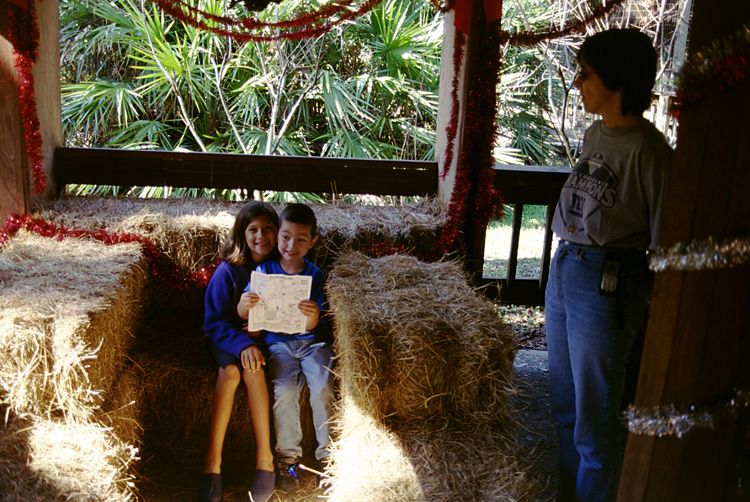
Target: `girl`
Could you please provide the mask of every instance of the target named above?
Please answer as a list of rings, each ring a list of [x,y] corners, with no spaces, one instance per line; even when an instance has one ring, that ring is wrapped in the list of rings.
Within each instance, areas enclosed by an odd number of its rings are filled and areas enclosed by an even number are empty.
[[[255,266],[265,260],[279,256],[276,247],[279,221],[276,211],[266,203],[254,201],[243,206],[237,216],[231,234],[220,249],[221,262],[212,276],[206,291],[205,304],[204,336],[210,338],[212,352],[219,366],[219,371],[213,399],[209,444],[198,498],[200,502],[219,502],[222,498],[222,483],[221,470],[222,450],[236,389],[241,379],[245,382],[257,447],[255,471],[249,493],[251,502],[265,502],[273,492],[275,476],[270,440],[269,398],[264,369],[265,358],[253,337],[259,334],[243,332],[243,322],[237,314],[237,304]]]

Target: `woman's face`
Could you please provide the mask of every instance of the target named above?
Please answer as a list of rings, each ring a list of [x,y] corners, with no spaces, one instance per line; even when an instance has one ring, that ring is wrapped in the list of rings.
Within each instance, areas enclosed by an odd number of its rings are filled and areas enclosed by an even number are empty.
[[[277,229],[266,215],[262,215],[249,223],[245,230],[245,238],[254,262],[258,263],[264,260],[267,255],[272,252],[276,245],[277,241]]]
[[[579,91],[581,95],[584,108],[586,112],[604,116],[613,112],[620,113],[620,101],[618,98],[621,92],[615,92],[607,88],[603,83],[595,71],[584,61],[580,61],[579,66],[579,71],[574,81],[574,85]]]

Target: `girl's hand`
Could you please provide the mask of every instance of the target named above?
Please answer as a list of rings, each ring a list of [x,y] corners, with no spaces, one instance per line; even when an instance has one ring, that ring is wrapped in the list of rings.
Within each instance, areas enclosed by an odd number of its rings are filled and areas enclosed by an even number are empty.
[[[240,317],[244,319],[247,319],[250,310],[258,303],[260,299],[257,294],[248,292],[244,292],[241,296],[237,306],[237,310]]]
[[[307,300],[299,302],[298,307],[304,316],[309,318],[319,316],[320,311],[317,303],[313,301]]]
[[[244,349],[240,354],[240,358],[243,369],[247,370],[254,373],[255,372],[262,371],[265,364],[265,360],[262,353],[254,344]]]

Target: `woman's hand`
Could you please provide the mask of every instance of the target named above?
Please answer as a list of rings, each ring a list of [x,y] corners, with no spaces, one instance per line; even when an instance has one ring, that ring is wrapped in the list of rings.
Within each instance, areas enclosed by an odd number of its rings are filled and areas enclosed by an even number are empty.
[[[265,364],[265,359],[263,355],[256,345],[251,345],[244,349],[240,354],[240,358],[243,369],[253,372],[262,371]]]

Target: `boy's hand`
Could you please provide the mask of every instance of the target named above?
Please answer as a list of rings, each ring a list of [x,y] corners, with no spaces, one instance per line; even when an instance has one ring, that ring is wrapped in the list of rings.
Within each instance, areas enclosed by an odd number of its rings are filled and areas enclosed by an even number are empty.
[[[319,308],[317,303],[313,301],[307,300],[302,300],[298,305],[299,310],[301,311],[304,316],[309,318],[312,317],[319,316]]]
[[[307,316],[306,329],[307,331],[314,329],[318,325],[320,316],[320,311],[317,303],[313,301],[307,300],[299,302],[298,307],[299,309],[306,318]]]
[[[263,367],[265,364],[265,360],[260,350],[254,344],[244,349],[240,354],[240,358],[243,369],[253,372],[262,371]]]
[[[241,318],[247,319],[249,310],[255,306],[259,302],[260,298],[257,294],[248,292],[243,292],[238,303],[237,310]]]

